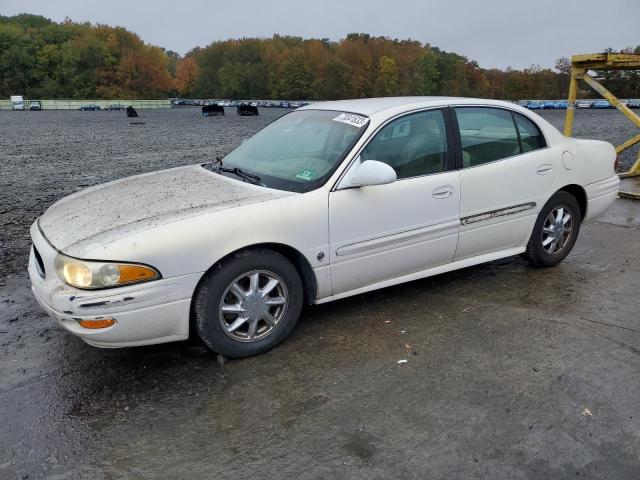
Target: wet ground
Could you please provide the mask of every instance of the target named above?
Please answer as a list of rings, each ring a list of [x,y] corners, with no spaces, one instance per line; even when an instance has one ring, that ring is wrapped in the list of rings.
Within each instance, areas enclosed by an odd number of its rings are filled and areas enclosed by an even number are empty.
[[[258,118],[201,118],[194,109],[144,112],[145,125],[130,125],[119,112],[0,112],[0,479],[233,478],[449,479],[454,478],[531,479],[599,478],[632,479],[640,478],[640,287],[640,204],[621,199],[599,223],[584,226],[574,251],[558,268],[535,270],[516,257],[304,310],[302,321],[292,338],[270,353],[255,358],[218,364],[214,355],[194,355],[186,343],[117,350],[98,350],[65,333],[41,312],[30,295],[24,270],[29,247],[28,226],[50,202],[80,188],[135,173],[202,161],[228,150],[283,111],[267,110]],[[576,134],[620,142],[634,132],[619,112],[577,112]],[[556,125],[562,125],[562,112],[543,112]]]

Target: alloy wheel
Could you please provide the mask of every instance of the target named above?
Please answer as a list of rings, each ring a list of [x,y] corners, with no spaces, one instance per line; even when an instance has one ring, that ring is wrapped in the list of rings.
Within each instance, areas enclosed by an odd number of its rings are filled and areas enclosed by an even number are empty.
[[[543,226],[541,238],[543,248],[547,254],[552,255],[560,254],[566,248],[570,241],[573,230],[573,222],[574,216],[572,211],[567,205],[562,205],[554,208],[548,215]]]
[[[238,277],[226,288],[219,305],[219,321],[225,333],[234,340],[242,342],[256,342],[272,334],[281,322],[285,315],[288,303],[288,294],[286,286],[280,277],[272,272],[264,270],[255,270],[243,274]]]

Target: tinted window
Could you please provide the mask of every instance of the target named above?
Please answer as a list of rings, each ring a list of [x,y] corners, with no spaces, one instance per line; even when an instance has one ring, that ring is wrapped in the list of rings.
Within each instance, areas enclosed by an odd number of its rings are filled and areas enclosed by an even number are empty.
[[[363,151],[361,155],[362,160],[377,160],[388,164],[395,170],[398,178],[406,178],[431,174],[445,171],[447,146],[445,125],[443,115],[440,110],[435,110],[408,115],[391,122],[382,129],[367,146]]]
[[[540,131],[534,123],[522,115],[514,113],[514,115],[520,136],[522,149],[522,153],[524,153],[544,147],[545,143]]]
[[[510,112],[506,110],[489,108],[464,107],[455,109],[460,131],[463,155],[463,167],[471,167],[509,157],[520,153],[520,148],[517,131]]]

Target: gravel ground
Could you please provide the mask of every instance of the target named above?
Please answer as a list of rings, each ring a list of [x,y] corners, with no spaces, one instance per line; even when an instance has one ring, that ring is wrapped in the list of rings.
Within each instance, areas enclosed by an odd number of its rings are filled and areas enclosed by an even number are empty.
[[[227,151],[284,111],[264,110],[259,117],[202,118],[195,109],[142,111],[144,125],[130,125],[122,112],[0,112],[0,479],[225,478],[408,478],[564,479],[569,478],[636,479],[640,477],[640,328],[638,296],[640,272],[638,204],[617,203],[610,216],[584,228],[573,253],[562,265],[550,270],[532,269],[516,257],[304,310],[301,324],[290,340],[265,356],[219,365],[213,355],[194,356],[186,343],[108,351],[92,348],[61,330],[39,310],[29,291],[25,270],[29,247],[28,226],[53,201],[79,189],[132,174],[209,160]],[[575,135],[619,142],[634,134],[633,126],[616,111],[577,111]],[[565,112],[549,111],[542,114],[560,128]]]
[[[197,108],[140,111],[144,125],[131,125],[123,112],[95,112],[61,111],[23,112],[0,111],[0,173],[0,224],[3,230],[0,234],[0,277],[23,270],[28,253],[28,227],[49,205],[58,199],[83,188],[123,177],[155,170],[213,160],[217,154],[225,154],[244,140],[285,112],[279,109],[264,110],[258,117],[239,117],[229,110],[227,116],[203,118]]]

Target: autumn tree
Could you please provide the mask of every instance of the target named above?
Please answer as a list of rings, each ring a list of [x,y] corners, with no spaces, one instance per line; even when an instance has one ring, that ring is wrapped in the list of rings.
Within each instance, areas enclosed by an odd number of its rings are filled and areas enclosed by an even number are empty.
[[[176,68],[176,72],[173,84],[175,89],[181,96],[188,97],[194,92],[199,71],[198,70],[198,66],[195,60],[191,57],[186,57],[177,62]]]
[[[336,46],[336,55],[341,61],[350,66],[352,78],[351,82],[352,84],[354,97],[365,97],[373,95],[371,83],[373,64],[369,47],[369,42],[370,36],[365,34],[350,34]]]
[[[157,98],[178,94],[185,97],[247,99],[251,98],[316,99],[361,98],[376,95],[452,95],[503,98],[512,100],[567,97],[569,61],[564,58],[558,60],[554,69],[534,66],[523,69],[483,69],[475,62],[461,55],[409,39],[393,39],[361,33],[352,33],[338,41],[278,35],[268,38],[247,38],[216,41],[207,46],[196,47],[182,58],[175,52],[147,44],[137,35],[124,28],[73,22],[70,18],[58,23],[37,15],[22,14],[10,17],[0,15],[0,98],[19,93],[31,98]],[[622,98],[640,98],[640,73],[632,70],[596,72],[606,86]],[[624,48],[620,51],[640,53],[640,46]],[[585,88],[581,95],[596,95]]]
[[[168,69],[169,59],[165,51],[157,47],[145,44],[139,37],[123,28],[103,25],[80,24],[67,20],[57,23],[40,16],[23,14],[12,17],[0,17],[0,96],[21,93],[32,98],[84,98],[107,97],[156,98],[165,96],[171,91],[172,79]]]

